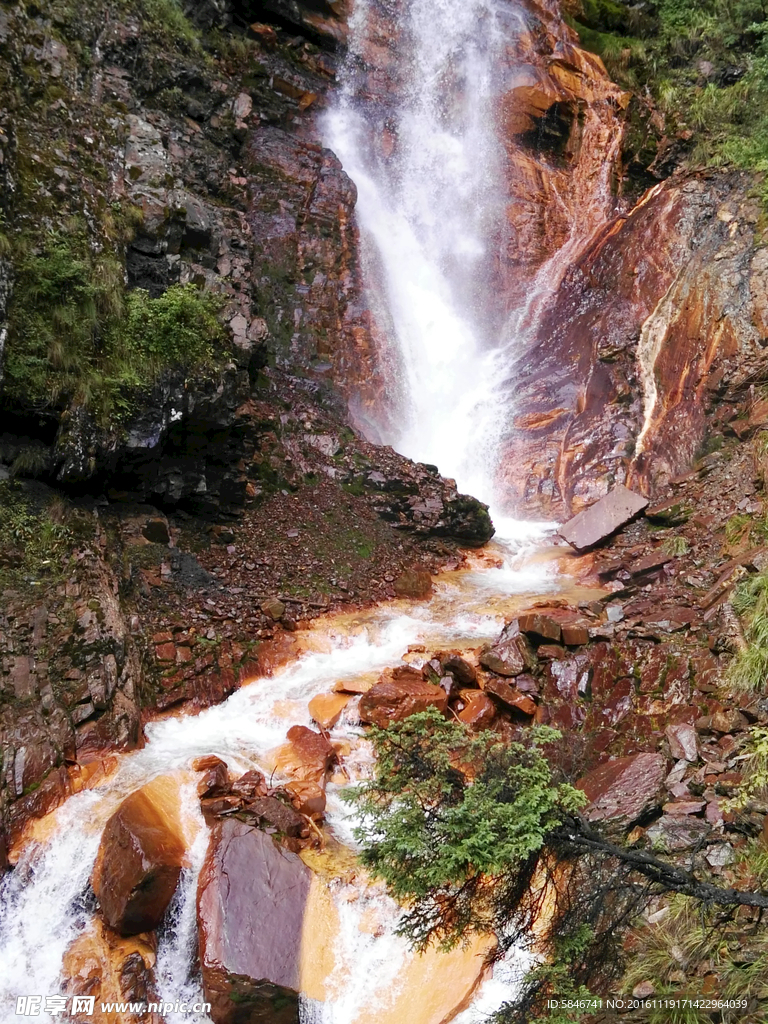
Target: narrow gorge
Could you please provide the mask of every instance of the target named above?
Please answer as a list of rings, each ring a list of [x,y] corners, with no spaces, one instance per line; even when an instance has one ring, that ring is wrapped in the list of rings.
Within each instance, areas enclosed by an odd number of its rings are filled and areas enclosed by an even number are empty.
[[[768,284],[762,115],[744,113],[763,98],[765,6],[741,0],[724,12],[672,0],[635,5],[583,0],[42,0],[0,5],[0,1023],[26,1016],[126,1024],[527,1024],[616,1021],[757,1024],[768,1010],[768,834],[766,582],[768,578]],[[494,854],[514,842],[480,813],[456,842],[457,873],[420,893],[371,868],[389,836],[415,879],[422,861],[454,856],[444,838],[427,854],[360,803],[366,791],[384,809],[377,767],[389,744],[416,752],[414,782],[392,798],[402,808],[434,769],[440,795],[423,807],[427,834],[451,803],[480,792],[496,762],[512,773],[495,795],[523,852],[506,874]],[[519,767],[547,808],[539,822],[509,781]],[[420,912],[432,942],[421,952],[410,939]]]

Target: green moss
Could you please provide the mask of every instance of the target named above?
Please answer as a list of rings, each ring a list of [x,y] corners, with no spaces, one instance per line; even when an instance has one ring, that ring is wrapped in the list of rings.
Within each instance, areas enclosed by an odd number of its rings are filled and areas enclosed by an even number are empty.
[[[19,484],[14,482],[1,482],[0,487],[0,589],[31,584],[37,586],[55,583],[64,576],[75,545],[92,535],[92,521],[76,513],[57,498],[42,502],[35,502]]]
[[[60,409],[71,403],[88,407],[103,424],[131,412],[136,392],[149,387],[166,368],[196,370],[212,361],[217,343],[222,344],[226,335],[217,315],[221,299],[190,286],[175,285],[155,300],[141,290],[125,293],[122,263],[115,256],[92,251],[84,233],[76,228],[72,233],[58,232],[49,236],[41,246],[22,250],[16,262],[16,285],[9,313],[5,392],[12,400],[27,407]],[[116,231],[114,215],[105,213],[107,231]]]

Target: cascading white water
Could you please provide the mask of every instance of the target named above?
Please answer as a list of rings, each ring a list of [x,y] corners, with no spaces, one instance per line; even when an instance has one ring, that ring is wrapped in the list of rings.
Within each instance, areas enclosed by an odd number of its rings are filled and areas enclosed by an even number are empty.
[[[498,0],[413,0],[403,6],[398,27],[398,64],[404,83],[395,107],[396,150],[387,158],[380,151],[381,109],[357,98],[354,53],[364,51],[372,7],[363,0],[355,5],[350,42],[352,58],[341,98],[326,120],[327,141],[358,188],[357,216],[365,248],[376,251],[368,262],[380,269],[384,319],[390,326],[399,355],[400,377],[394,384],[397,427],[382,438],[408,457],[436,464],[444,475],[455,477],[462,488],[495,506],[494,475],[502,417],[495,350],[489,343],[481,298],[488,276],[488,241],[495,221],[502,213],[499,146],[494,126],[495,70],[504,41],[497,14]]]
[[[73,796],[55,815],[55,831],[43,844],[28,843],[15,870],[0,884],[0,1024],[12,1024],[17,995],[59,993],[62,959],[69,945],[87,926],[92,912],[88,884],[104,823],[126,795],[160,775],[187,770],[193,758],[213,752],[226,760],[233,773],[268,764],[267,753],[283,742],[289,724],[311,724],[307,704],[314,695],[331,690],[339,680],[356,678],[397,663],[410,643],[423,642],[431,649],[449,645],[478,644],[496,635],[504,619],[485,612],[482,592],[474,612],[465,590],[444,584],[437,600],[442,611],[438,619],[429,605],[418,606],[408,614],[386,607],[363,617],[357,634],[329,632],[322,650],[307,654],[271,679],[254,682],[233,694],[226,702],[194,716],[162,720],[147,726],[147,745],[140,751],[124,756],[116,773],[99,788]],[[379,999],[390,1000],[397,995],[396,965],[409,956],[406,943],[394,935],[398,909],[382,892],[348,901],[340,891],[337,903],[341,928],[336,945],[337,979],[329,979],[330,998],[323,1006],[305,1007],[304,1020],[325,1024],[357,1024]],[[195,801],[193,784],[186,782],[181,790],[186,808],[189,862],[164,926],[160,932],[155,976],[158,996],[167,1002],[200,999],[200,981],[195,966],[196,944],[195,891],[207,841],[206,830]],[[352,843],[350,811],[331,786],[327,818],[329,826],[343,841]],[[384,931],[374,936],[359,926],[369,902],[378,902]],[[352,711],[332,731],[332,739],[355,738],[362,732]],[[207,1016],[185,1014],[168,1017],[169,1024],[207,1024]],[[517,584],[523,593],[531,579],[522,574]],[[292,715],[287,722],[281,707],[291,702]],[[36,1019],[53,1022],[56,1018],[43,1012]],[[355,758],[347,763],[354,777]],[[499,585],[507,578],[498,569]]]

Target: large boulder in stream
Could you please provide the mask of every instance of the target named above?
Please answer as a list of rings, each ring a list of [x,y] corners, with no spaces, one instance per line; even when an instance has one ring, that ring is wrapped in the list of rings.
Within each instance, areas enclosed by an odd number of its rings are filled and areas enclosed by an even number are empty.
[[[434,706],[445,714],[448,704],[448,695],[443,688],[425,681],[419,671],[409,666],[401,666],[384,672],[378,682],[366,693],[361,697],[359,708],[360,719],[364,722],[384,728],[393,722],[399,722],[412,715]]]
[[[186,848],[181,822],[178,778],[163,775],[126,798],[108,821],[103,832],[92,876],[92,886],[99,903],[104,921],[110,928],[123,935],[133,935],[155,929],[160,923],[174,893],[180,875]]]
[[[310,893],[312,874],[298,856],[277,845],[269,835],[231,817],[215,824],[198,888],[199,948],[205,997],[211,1004],[211,1017],[216,1024],[299,1024],[298,994],[301,987],[301,954],[305,912]]]

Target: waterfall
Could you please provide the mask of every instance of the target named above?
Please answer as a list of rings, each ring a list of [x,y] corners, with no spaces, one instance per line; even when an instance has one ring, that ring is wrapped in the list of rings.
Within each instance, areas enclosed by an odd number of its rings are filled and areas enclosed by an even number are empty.
[[[362,271],[387,392],[384,406],[357,416],[370,436],[412,458],[434,464],[464,490],[489,503],[499,539],[521,540],[542,535],[543,527],[515,522],[500,470],[515,405],[514,376],[528,345],[533,344],[542,314],[570,266],[612,211],[611,179],[620,149],[621,127],[616,115],[621,96],[596,59],[576,50],[556,6],[546,0],[534,5],[496,0],[357,0],[350,28],[350,52],[343,71],[340,95],[324,122],[326,141],[356,185]],[[502,112],[515,102],[515,53],[530,53],[536,31],[532,6],[545,21],[554,59],[576,63],[588,103],[577,120],[580,139],[569,167],[543,159],[535,172],[543,177],[553,219],[566,226],[560,243],[533,275],[523,277],[522,300],[510,310],[496,293],[505,278],[497,267],[506,235],[510,153],[523,147],[502,123]],[[519,74],[528,83],[532,66]]]
[[[400,11],[397,29],[397,72],[401,80],[393,111],[357,96],[362,84],[358,61],[371,31],[372,3],[357,3],[351,27],[351,51],[340,99],[326,121],[327,141],[358,188],[357,215],[362,234],[364,270],[371,290],[381,289],[376,308],[394,340],[397,379],[391,382],[390,430],[378,423],[381,439],[409,457],[437,465],[443,474],[457,479],[463,489],[493,503],[492,479],[501,422],[498,391],[494,387],[496,354],[489,342],[490,325],[482,314],[491,257],[487,241],[501,212],[501,156],[494,126],[494,72],[504,41],[494,0],[413,0]],[[393,152],[382,151],[382,132],[391,133]]]

